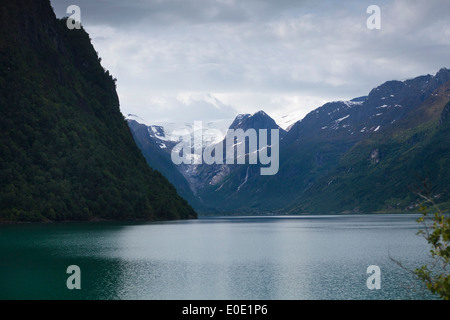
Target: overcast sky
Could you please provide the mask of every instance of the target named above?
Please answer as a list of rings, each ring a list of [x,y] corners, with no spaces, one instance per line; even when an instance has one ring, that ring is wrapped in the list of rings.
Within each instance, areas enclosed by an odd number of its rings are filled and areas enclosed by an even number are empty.
[[[58,18],[68,16],[66,10],[69,5],[78,5],[81,10],[81,23],[92,39],[92,43],[102,59],[102,64],[117,79],[118,91],[123,114],[133,113],[150,122],[209,120],[233,117],[239,113],[252,113],[262,109],[275,118],[295,111],[302,116],[326,102],[336,100],[345,100],[368,94],[372,88],[392,79],[402,80],[424,74],[434,74],[442,67],[450,67],[450,0],[366,0],[332,1],[284,0],[50,0]],[[381,30],[368,30],[366,23],[368,18],[367,7],[374,4],[381,8]]]

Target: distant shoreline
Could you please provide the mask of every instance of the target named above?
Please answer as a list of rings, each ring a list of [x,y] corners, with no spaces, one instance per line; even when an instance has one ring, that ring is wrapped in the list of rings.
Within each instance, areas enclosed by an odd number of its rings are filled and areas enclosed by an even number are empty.
[[[248,212],[244,213],[199,213],[197,217],[192,217],[185,219],[173,219],[169,220],[165,219],[110,219],[94,218],[87,220],[62,220],[56,221],[52,220],[32,221],[22,221],[0,220],[0,225],[38,224],[47,224],[70,223],[87,223],[110,222],[121,222],[125,223],[142,222],[166,222],[173,221],[196,220],[200,218],[229,217],[243,218],[246,217],[292,217],[323,216],[334,216],[338,215],[343,216],[372,215],[379,215],[388,214],[397,215],[408,214],[419,215],[422,213],[418,211],[379,211],[375,212],[343,212],[335,213],[337,212],[325,213],[301,213],[297,214],[287,213],[252,213]]]
[[[49,219],[38,221],[24,221],[4,220],[0,220],[0,225],[8,225],[31,224],[48,224],[71,223],[88,223],[111,222],[122,222],[126,223],[137,222],[155,222],[172,221],[193,220],[198,219],[195,217],[191,217],[186,219],[174,219],[170,220],[164,219],[112,219],[94,218],[86,220],[49,220]]]
[[[233,216],[237,217],[242,216],[242,217],[247,216],[303,216],[314,216],[337,215],[347,216],[354,215],[367,215],[390,214],[420,214],[420,212],[416,210],[417,211],[401,211],[398,210],[394,211],[388,211],[366,212],[360,212],[346,211],[340,212],[318,213],[317,212],[311,213],[254,213],[250,212],[240,213],[225,213],[227,212],[221,213],[198,213],[199,217],[210,217],[229,216]]]

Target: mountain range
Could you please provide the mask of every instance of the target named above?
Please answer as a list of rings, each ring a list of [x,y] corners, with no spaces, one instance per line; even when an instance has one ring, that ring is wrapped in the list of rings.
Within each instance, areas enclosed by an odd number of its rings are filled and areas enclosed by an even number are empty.
[[[173,165],[169,154],[180,137],[168,139],[175,125],[149,125],[135,117],[127,117],[129,125],[137,142],[150,165],[165,174],[183,196],[202,214],[289,213],[393,212],[417,209],[418,200],[416,194],[426,180],[431,187],[429,191],[442,208],[448,208],[450,201],[448,186],[450,181],[450,166],[449,133],[450,69],[443,68],[434,75],[426,75],[403,81],[388,81],[373,89],[365,96],[345,101],[330,102],[312,111],[302,119],[282,129],[264,110],[253,114],[240,114],[232,121],[220,121],[220,130],[223,134],[208,138],[203,147],[217,142],[219,137],[225,139],[224,124],[229,123],[228,129],[256,129],[280,129],[279,171],[273,176],[260,176],[260,165],[214,164],[189,164]],[[208,126],[214,129],[214,122]]]
[[[4,0],[0,9],[0,103],[2,113],[0,143],[0,221],[125,220],[159,220],[195,218],[197,213],[214,214],[401,212],[417,209],[419,200],[416,194],[425,184],[431,196],[442,209],[450,210],[449,184],[450,180],[450,69],[443,68],[433,75],[425,75],[403,81],[390,80],[371,90],[367,95],[349,100],[326,103],[295,122],[289,115],[277,123],[264,111],[203,123],[147,123],[134,114],[125,119],[121,113],[115,79],[104,69],[85,29],[68,29],[66,19],[57,19],[48,0]],[[228,145],[237,146],[247,141],[227,141],[226,130],[248,132],[252,129],[256,131],[257,149],[245,148],[243,155],[234,155],[231,160],[207,164],[202,157],[204,149],[213,150],[218,160],[223,160],[216,153]],[[193,135],[194,162],[175,165],[171,152],[180,142]],[[271,155],[275,169],[274,174],[262,175],[261,168],[267,167],[260,155],[265,153]],[[259,163],[249,164],[254,153],[259,154]],[[267,133],[267,146],[259,140]],[[233,163],[244,159],[244,164]]]

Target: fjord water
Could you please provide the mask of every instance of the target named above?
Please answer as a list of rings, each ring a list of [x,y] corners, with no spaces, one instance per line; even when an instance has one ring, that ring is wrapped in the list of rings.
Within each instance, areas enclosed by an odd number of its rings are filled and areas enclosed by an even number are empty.
[[[342,215],[243,217],[225,217],[203,218],[196,220],[147,223],[121,223],[113,222],[8,225],[0,226],[0,299],[7,299],[262,299],[272,300],[287,299],[429,299],[435,298],[421,288],[408,271],[399,267],[391,258],[412,269],[430,261],[428,245],[423,237],[415,235],[421,225],[416,222],[418,215]],[[81,290],[68,290],[66,268],[71,265],[78,265],[81,271]],[[371,274],[366,273],[369,265],[378,265],[381,271],[381,289],[369,290],[366,283]]]

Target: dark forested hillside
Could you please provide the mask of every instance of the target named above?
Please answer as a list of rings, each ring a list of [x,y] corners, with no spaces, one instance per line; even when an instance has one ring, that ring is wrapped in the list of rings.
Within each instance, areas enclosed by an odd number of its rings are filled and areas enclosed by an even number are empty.
[[[0,169],[0,221],[16,221],[116,219],[174,219],[195,217],[196,213],[177,193],[175,189],[160,173],[149,168],[142,154],[136,145],[120,110],[114,79],[101,65],[98,55],[91,44],[89,36],[83,29],[68,30],[65,20],[57,20],[48,0],[3,0],[0,9]]]

